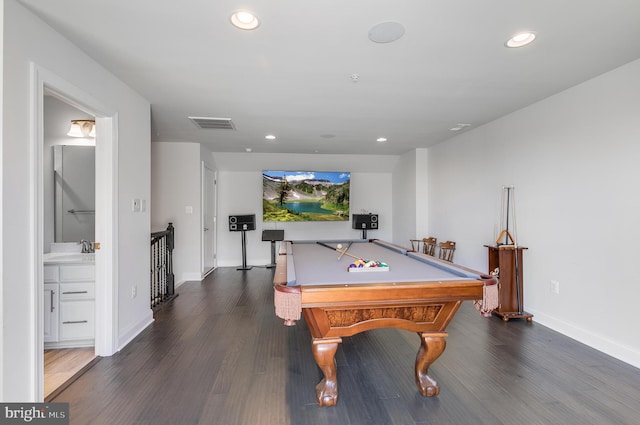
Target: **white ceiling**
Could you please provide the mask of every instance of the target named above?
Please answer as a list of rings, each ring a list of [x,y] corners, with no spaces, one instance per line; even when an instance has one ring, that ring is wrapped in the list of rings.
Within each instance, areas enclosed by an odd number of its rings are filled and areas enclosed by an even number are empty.
[[[273,153],[396,154],[439,143],[461,133],[449,130],[460,123],[468,123],[472,129],[640,57],[640,0],[283,0],[164,0],[19,0],[148,100],[152,108],[152,140],[198,142],[217,152],[269,152]],[[390,21],[402,24],[406,31],[399,41],[376,44],[368,39],[368,31],[377,24]],[[262,23],[256,31],[237,30],[228,22],[231,12],[244,7],[257,13]],[[232,118],[236,130],[201,130],[189,120],[188,116]],[[523,29],[537,32],[537,39],[527,47],[512,50],[503,46],[507,38]],[[274,142],[263,139],[266,133],[278,136]],[[384,143],[375,142],[380,135],[389,139]],[[356,83],[352,74],[360,75]]]

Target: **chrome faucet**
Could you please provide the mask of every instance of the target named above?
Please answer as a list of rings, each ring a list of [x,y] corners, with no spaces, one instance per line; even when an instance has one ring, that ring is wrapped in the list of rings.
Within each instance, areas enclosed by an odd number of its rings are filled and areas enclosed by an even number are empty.
[[[85,240],[81,240],[80,243],[81,245],[82,243],[82,253],[92,253],[94,252],[93,248],[93,244],[89,241]]]

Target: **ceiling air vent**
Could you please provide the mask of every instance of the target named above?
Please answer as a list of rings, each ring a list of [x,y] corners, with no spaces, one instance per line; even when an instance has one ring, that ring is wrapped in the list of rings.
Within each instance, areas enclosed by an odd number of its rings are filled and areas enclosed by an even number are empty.
[[[234,124],[232,122],[230,118],[224,118],[202,117],[187,117],[191,120],[201,129],[220,129],[235,130]]]

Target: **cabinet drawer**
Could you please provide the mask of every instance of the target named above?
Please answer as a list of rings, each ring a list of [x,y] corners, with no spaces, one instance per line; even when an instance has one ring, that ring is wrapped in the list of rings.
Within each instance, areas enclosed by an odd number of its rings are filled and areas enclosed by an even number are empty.
[[[44,282],[58,282],[59,280],[59,266],[57,265],[44,265]]]
[[[60,299],[61,301],[66,300],[95,299],[95,285],[92,281],[92,283],[59,283]]]
[[[84,339],[90,339],[94,338],[94,301],[60,301],[60,323],[59,336],[61,340]]]
[[[88,265],[59,265],[59,275],[60,281],[91,281],[95,280],[95,266],[92,264]]]

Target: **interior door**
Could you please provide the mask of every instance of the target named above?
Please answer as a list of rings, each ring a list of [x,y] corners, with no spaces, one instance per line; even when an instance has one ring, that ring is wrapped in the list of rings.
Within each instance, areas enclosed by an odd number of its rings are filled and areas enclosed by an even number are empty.
[[[203,245],[202,249],[203,261],[202,260],[203,267],[202,274],[205,275],[216,267],[215,243],[216,239],[216,173],[203,162],[202,202],[203,208],[202,214],[203,220],[202,237]]]

